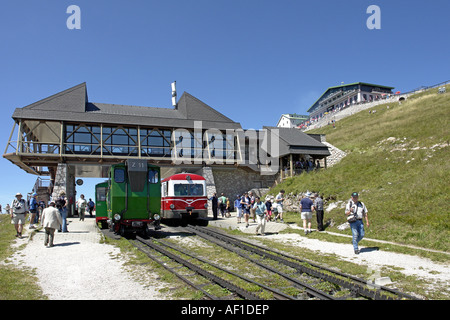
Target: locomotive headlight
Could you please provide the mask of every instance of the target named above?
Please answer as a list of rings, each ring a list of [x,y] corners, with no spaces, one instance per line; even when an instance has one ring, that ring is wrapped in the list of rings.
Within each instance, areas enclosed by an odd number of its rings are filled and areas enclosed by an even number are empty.
[[[160,215],[156,214],[154,214],[153,219],[155,220],[159,220],[160,219]]]
[[[170,209],[173,209],[171,210],[175,209],[175,208],[174,204],[170,204]]]
[[[114,220],[119,221],[121,218],[122,217],[118,214],[115,214],[114,216]]]

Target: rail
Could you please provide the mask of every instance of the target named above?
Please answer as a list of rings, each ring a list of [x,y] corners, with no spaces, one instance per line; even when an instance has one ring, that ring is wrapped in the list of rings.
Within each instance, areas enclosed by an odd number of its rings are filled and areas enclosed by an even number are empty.
[[[335,284],[341,287],[349,289],[354,295],[376,300],[391,300],[395,297],[402,299],[419,300],[413,296],[406,294],[394,289],[369,283],[365,280],[346,274],[315,264],[308,261],[299,259],[274,250],[259,246],[241,239],[237,239],[233,237],[211,229],[212,228],[190,227],[196,234],[206,233],[213,236],[256,254],[276,261],[280,263],[312,276]]]

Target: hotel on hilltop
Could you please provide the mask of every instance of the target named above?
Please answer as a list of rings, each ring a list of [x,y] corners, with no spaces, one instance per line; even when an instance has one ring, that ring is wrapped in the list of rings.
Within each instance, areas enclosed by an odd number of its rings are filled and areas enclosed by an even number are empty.
[[[385,98],[389,95],[393,94],[392,89],[395,88],[386,86],[360,82],[331,87],[328,88],[307,111],[311,120],[316,120],[324,116],[328,112],[340,110],[351,105],[379,100]]]

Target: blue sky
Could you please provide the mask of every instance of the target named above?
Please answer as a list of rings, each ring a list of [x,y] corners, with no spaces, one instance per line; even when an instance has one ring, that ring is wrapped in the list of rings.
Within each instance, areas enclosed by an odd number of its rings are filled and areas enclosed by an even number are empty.
[[[87,83],[89,101],[97,102],[171,108],[170,82],[177,80],[178,98],[185,90],[245,127],[259,129],[264,125],[275,125],[281,113],[304,113],[329,86],[361,81],[391,86],[402,92],[450,79],[449,0],[416,1],[396,0],[291,1],[239,0],[174,0],[170,1],[130,0],[69,0],[9,0],[0,3],[0,109],[2,113],[0,129],[0,147],[5,148],[13,123],[11,116],[14,110],[83,82]],[[30,192],[36,178],[1,158],[0,163],[0,204],[10,202],[15,192]],[[377,4],[381,10],[381,30],[369,30],[366,25],[368,5]],[[70,30],[66,27],[67,9],[72,4],[81,8],[81,30]],[[79,191],[93,197],[92,185],[99,180],[89,180]]]

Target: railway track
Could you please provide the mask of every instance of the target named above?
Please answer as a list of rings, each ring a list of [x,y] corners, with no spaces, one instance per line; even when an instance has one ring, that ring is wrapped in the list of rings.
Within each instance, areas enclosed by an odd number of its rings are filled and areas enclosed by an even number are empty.
[[[186,229],[199,236],[219,244],[224,243],[229,244],[225,247],[240,255],[248,257],[247,252],[249,252],[260,257],[259,259],[253,258],[248,258],[253,262],[264,268],[269,269],[274,272],[279,272],[266,262],[271,259],[282,265],[290,267],[294,269],[299,273],[307,275],[333,284],[341,288],[347,289],[351,294],[339,298],[342,299],[350,297],[360,297],[375,300],[391,300],[398,299],[417,300],[417,298],[394,289],[369,283],[365,280],[351,275],[346,274],[288,255],[284,253],[251,243],[209,228],[196,227],[190,226]],[[321,296],[319,295],[324,292],[315,293],[316,289],[305,286],[306,291],[311,295],[321,299],[336,299],[328,294]],[[287,277],[283,274],[279,273],[282,277]],[[287,276],[290,280],[294,279],[290,276]]]
[[[260,300],[269,295],[272,299],[287,300],[303,300],[310,299],[331,300],[353,298],[362,298],[376,300],[409,299],[417,299],[412,296],[387,287],[370,284],[366,280],[332,270],[304,260],[237,238],[207,227],[188,226],[180,229],[202,238],[238,255],[246,260],[250,264],[256,265],[270,273],[276,274],[290,284],[286,287],[278,288],[257,281],[238,272],[233,271],[188,251],[185,247],[181,247],[162,239],[145,239],[138,236],[130,242],[152,259],[174,274],[190,286],[203,293],[206,299],[220,300],[233,299]],[[220,297],[212,293],[211,285],[218,286],[229,294]],[[254,285],[251,291],[245,289],[237,284],[243,282]],[[284,290],[287,288],[295,288],[297,294],[291,294],[292,290]],[[173,262],[174,266],[168,266],[167,257]],[[347,293],[344,295],[335,294],[342,291]],[[194,277],[198,281],[191,281]]]

